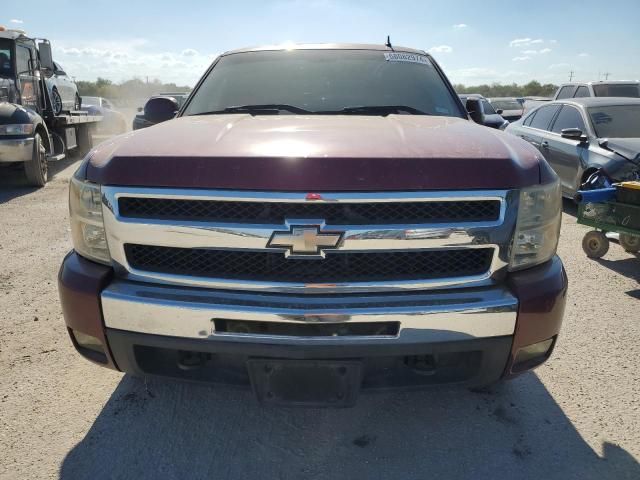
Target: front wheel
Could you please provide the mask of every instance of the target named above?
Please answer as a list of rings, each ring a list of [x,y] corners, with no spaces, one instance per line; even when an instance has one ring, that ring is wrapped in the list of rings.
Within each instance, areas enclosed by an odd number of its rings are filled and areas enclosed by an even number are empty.
[[[606,254],[609,248],[609,240],[603,232],[595,231],[595,230],[587,233],[584,237],[582,243],[582,247],[584,251],[589,258],[601,258]]]
[[[640,249],[640,236],[632,235],[624,233],[620,233],[619,237],[619,241],[620,245],[624,248],[624,250],[630,253],[637,253]]]
[[[75,95],[74,110],[77,111],[81,110],[81,97],[80,97],[77,92]]]
[[[42,187],[47,183],[48,177],[48,163],[46,155],[46,150],[42,141],[40,134],[36,133],[34,137],[34,141],[32,159],[24,164],[25,174],[30,185],[37,187]]]

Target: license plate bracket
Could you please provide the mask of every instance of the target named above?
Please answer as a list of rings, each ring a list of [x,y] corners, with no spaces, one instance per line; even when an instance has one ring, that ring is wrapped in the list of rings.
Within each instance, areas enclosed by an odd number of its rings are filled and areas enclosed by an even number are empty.
[[[329,360],[289,360],[256,358],[247,360],[247,365],[253,389],[259,401],[264,404],[288,406],[328,407],[347,407],[355,404],[360,389],[362,373],[362,365],[360,361],[356,360],[335,361]]]

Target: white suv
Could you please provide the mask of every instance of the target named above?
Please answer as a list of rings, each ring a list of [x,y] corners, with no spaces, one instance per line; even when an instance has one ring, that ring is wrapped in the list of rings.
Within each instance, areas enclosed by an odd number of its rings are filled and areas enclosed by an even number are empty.
[[[554,100],[585,97],[625,97],[640,98],[640,81],[636,80],[631,81],[611,81],[581,82],[563,84],[558,89],[554,97]]]

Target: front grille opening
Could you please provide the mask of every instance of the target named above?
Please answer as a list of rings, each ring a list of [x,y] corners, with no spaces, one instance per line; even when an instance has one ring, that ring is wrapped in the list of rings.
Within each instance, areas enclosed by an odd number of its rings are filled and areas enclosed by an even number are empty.
[[[405,202],[335,203],[300,203],[199,200],[128,197],[120,197],[119,202],[119,214],[123,217],[150,219],[237,223],[272,224],[282,224],[287,219],[324,219],[328,225],[351,225],[449,223],[495,221],[499,219],[501,203],[499,200],[468,200]]]
[[[304,337],[333,337],[356,336],[398,336],[400,326],[399,322],[316,323],[300,323],[278,322],[252,321],[221,319],[214,319],[215,333],[261,335]]]
[[[494,248],[453,249],[449,250],[424,250],[381,252],[331,252],[323,259],[288,259],[280,252],[203,249],[196,249],[129,244],[125,244],[125,251],[128,263],[132,268],[143,271],[190,276],[238,280],[317,283],[372,282],[449,278],[484,274],[490,269]]]

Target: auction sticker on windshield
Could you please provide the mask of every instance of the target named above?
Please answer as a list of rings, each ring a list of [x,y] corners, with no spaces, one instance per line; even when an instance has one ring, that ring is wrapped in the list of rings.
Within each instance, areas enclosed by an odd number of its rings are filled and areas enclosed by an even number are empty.
[[[387,61],[398,62],[403,62],[418,63],[422,64],[431,65],[431,63],[427,57],[425,56],[415,54],[407,53],[385,52],[384,56]]]

